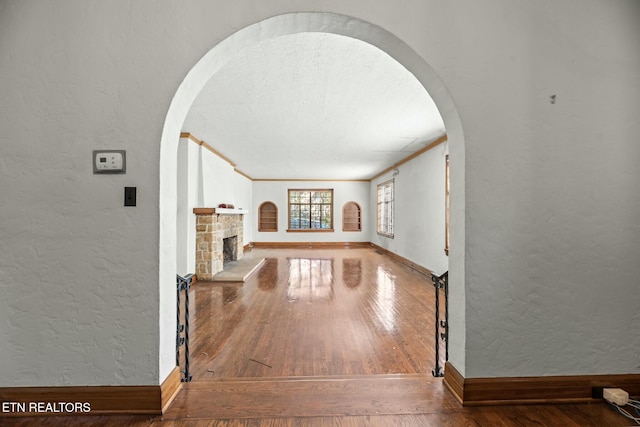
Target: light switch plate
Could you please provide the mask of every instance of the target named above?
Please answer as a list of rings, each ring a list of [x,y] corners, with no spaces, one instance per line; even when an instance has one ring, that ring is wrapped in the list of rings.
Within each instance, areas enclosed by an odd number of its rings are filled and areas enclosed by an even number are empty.
[[[136,198],[137,188],[135,187],[124,187],[124,206],[136,206]]]
[[[94,174],[113,173],[126,173],[126,150],[93,150],[93,170]]]

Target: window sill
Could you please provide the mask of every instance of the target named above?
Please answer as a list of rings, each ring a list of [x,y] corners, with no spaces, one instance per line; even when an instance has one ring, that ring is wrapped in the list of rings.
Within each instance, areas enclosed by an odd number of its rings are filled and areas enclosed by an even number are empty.
[[[392,239],[394,238],[394,234],[389,234],[378,232],[377,233],[378,235],[384,237],[386,237]]]
[[[288,229],[285,231],[290,232],[334,232],[334,229]]]

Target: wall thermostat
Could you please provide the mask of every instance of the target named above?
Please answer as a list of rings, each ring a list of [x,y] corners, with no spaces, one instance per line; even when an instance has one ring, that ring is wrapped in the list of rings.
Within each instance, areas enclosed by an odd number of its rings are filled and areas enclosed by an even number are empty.
[[[125,173],[126,169],[126,154],[125,150],[93,150],[93,171],[95,174],[106,173]]]

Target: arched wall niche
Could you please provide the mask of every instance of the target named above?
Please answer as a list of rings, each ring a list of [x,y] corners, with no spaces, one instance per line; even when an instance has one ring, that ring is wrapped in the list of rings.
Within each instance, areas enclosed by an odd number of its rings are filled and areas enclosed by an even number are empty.
[[[208,80],[214,76],[223,66],[246,48],[265,40],[285,35],[307,32],[323,32],[354,38],[378,47],[401,64],[417,78],[434,100],[443,118],[447,132],[451,164],[451,250],[449,259],[450,295],[450,360],[464,376],[464,350],[465,344],[464,301],[464,224],[464,141],[460,119],[448,91],[435,72],[422,57],[396,36],[380,27],[354,17],[322,12],[284,14],[265,19],[238,31],[215,46],[192,68],[178,88],[169,108],[162,132],[160,152],[160,179],[159,282],[159,382],[163,381],[175,366],[175,285],[176,263],[177,152],[180,133],[190,107]]]
[[[278,211],[277,206],[274,202],[266,201],[261,203],[258,209],[258,232],[278,232]]]
[[[350,202],[345,203],[342,209],[342,227],[343,231],[362,231],[362,211],[361,206],[357,203],[353,201],[348,201]]]

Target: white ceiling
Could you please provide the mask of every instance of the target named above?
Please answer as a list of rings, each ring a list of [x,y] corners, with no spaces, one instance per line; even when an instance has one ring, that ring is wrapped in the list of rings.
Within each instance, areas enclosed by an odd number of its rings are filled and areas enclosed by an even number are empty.
[[[255,179],[368,179],[425,146],[445,133],[444,125],[435,104],[418,80],[401,65],[379,49],[356,39],[325,33],[301,33],[268,40],[242,51],[213,76],[196,99],[186,119],[183,130],[206,142],[235,163],[237,169]]]

